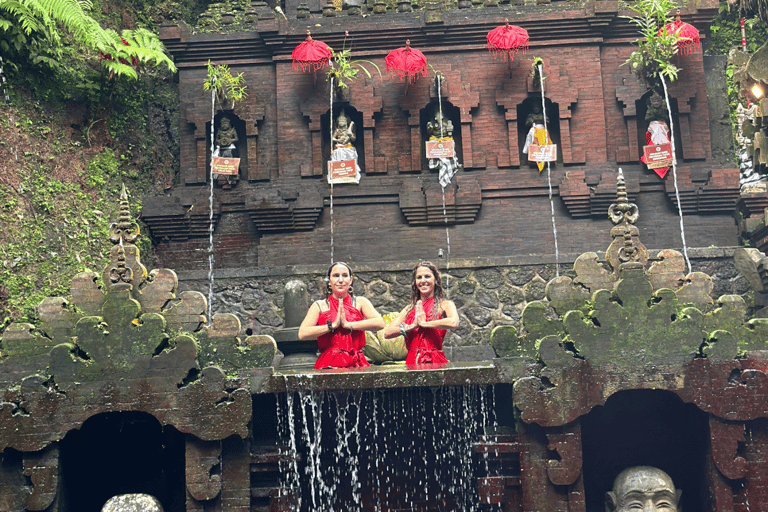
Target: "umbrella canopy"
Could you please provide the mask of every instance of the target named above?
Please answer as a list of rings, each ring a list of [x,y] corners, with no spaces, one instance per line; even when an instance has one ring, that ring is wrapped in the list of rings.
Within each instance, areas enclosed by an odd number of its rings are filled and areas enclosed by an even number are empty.
[[[526,52],[528,48],[529,36],[526,30],[520,27],[509,25],[508,20],[505,20],[505,25],[496,28],[490,31],[487,35],[487,47],[495,59],[501,54],[505,60],[509,57],[511,61],[519,50]]]
[[[410,41],[407,39],[405,48],[399,48],[390,52],[385,59],[386,68],[392,75],[397,74],[401,80],[406,77],[409,83],[418,79],[418,75],[426,76],[427,72],[427,61],[423,53],[410,47]]]
[[[700,38],[698,30],[690,24],[681,21],[679,8],[676,13],[675,21],[664,26],[660,33],[664,31],[669,34],[674,34],[678,36],[678,40],[676,43],[677,50],[684,54],[690,54],[696,49],[700,48]]]
[[[300,67],[303,72],[311,71],[314,72],[328,64],[332,56],[332,51],[330,47],[323,42],[312,39],[310,32],[307,30],[307,37],[305,41],[301,43],[293,50],[292,54],[293,68],[296,69]]]

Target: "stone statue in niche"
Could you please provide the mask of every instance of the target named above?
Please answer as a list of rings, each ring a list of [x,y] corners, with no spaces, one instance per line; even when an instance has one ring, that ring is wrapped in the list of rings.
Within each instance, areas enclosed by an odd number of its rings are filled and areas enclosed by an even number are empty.
[[[239,140],[236,129],[229,118],[225,116],[220,119],[218,127],[215,132],[214,141],[214,151],[212,156],[215,158],[239,158],[239,154],[236,145]],[[213,176],[223,188],[230,188],[236,184],[239,178],[239,169],[237,165],[231,164],[226,165],[222,164],[218,165],[214,162]]]
[[[667,144],[670,142],[669,115],[664,98],[655,88],[646,100],[646,111],[645,120],[650,122],[649,123],[645,136],[646,146],[654,145]],[[660,178],[664,178],[670,166],[661,166],[653,169]],[[642,163],[649,165],[645,153],[640,159]]]
[[[649,510],[667,512],[678,512],[680,499],[681,491],[676,489],[670,476],[658,468],[647,466],[638,466],[624,469],[614,480],[612,491],[606,492],[605,505],[606,512],[631,512],[637,510],[645,511]]]
[[[456,156],[453,135],[453,125],[451,120],[445,116],[439,106],[435,110],[432,120],[428,121],[426,125],[428,140],[426,145],[429,170],[438,170],[439,182],[442,187],[448,186],[454,176],[461,166]]]
[[[229,158],[237,157],[237,151],[236,144],[239,140],[236,130],[228,117],[222,117],[219,123],[219,126],[216,132],[214,140],[215,146],[214,156]]]
[[[356,137],[354,123],[342,110],[336,120],[334,129],[331,136],[331,140],[333,148],[331,154],[328,177],[329,183],[359,183],[361,172],[358,162],[358,154],[354,144]],[[354,161],[354,172],[341,170],[338,165],[332,164],[335,162],[350,162]]]
[[[525,141],[523,150],[523,154],[529,154],[530,146],[532,145],[543,146],[552,144],[546,125],[550,120],[538,105],[534,105],[531,113],[526,118],[526,125],[529,129]],[[540,172],[544,169],[545,161],[535,161]]]

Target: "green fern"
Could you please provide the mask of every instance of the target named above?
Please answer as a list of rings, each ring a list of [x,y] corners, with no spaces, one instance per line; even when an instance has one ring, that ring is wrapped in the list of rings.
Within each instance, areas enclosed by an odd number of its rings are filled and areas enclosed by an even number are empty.
[[[112,76],[126,76],[137,78],[134,63],[152,63],[156,65],[165,64],[171,72],[177,70],[170,58],[165,54],[163,45],[157,36],[145,29],[127,30],[118,35],[114,30],[105,30],[88,13],[92,7],[91,0],[0,0],[0,39],[12,37],[16,50],[20,51],[19,45],[27,43],[23,36],[46,40],[53,50],[62,45],[64,34],[71,36],[74,41],[102,53],[103,58],[102,63]],[[12,34],[16,27],[20,28],[20,32]]]

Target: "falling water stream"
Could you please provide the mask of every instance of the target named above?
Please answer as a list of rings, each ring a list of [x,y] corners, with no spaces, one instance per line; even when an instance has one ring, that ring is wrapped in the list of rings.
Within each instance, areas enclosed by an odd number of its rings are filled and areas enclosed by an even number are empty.
[[[281,496],[294,495],[291,511],[300,512],[361,512],[365,510],[437,510],[470,512],[479,510],[476,482],[478,477],[487,475],[487,455],[475,454],[476,444],[486,438],[486,428],[495,428],[494,395],[485,387],[465,385],[456,387],[379,389],[359,391],[302,391],[280,395],[278,402],[278,426],[281,448]]]
[[[670,134],[670,140],[672,155],[672,168],[674,180],[674,185],[679,215],[681,236],[684,255],[689,274],[692,270],[691,264],[688,255],[684,229],[683,215],[678,186],[676,168],[675,142],[674,137],[674,127],[672,117],[672,113],[666,82],[662,73],[659,74],[664,89],[667,111],[670,115],[669,116],[670,124],[669,128]]]
[[[213,238],[214,224],[213,220],[214,216],[213,210],[214,194],[213,159],[214,149],[214,132],[215,110],[215,98],[216,100],[215,88],[212,88],[211,97],[211,119],[210,142],[210,152],[211,156],[210,171],[209,215],[209,244],[208,248],[209,264],[209,270],[208,277],[209,281],[208,304],[208,323],[212,324],[212,310],[214,282],[214,253]]]
[[[559,253],[557,237],[557,230],[556,226],[551,175],[551,166],[549,161],[547,161],[547,174],[552,225],[553,231],[554,243],[556,262],[556,276],[559,277]],[[540,80],[542,107],[545,133],[549,133],[548,131],[545,98],[544,84],[543,65],[539,62],[538,67]]]
[[[334,209],[333,201],[334,187],[329,175],[330,189],[330,264],[334,264]],[[333,107],[334,85],[334,77],[331,75],[330,84],[329,130],[331,149],[333,152]]]
[[[446,270],[450,271],[450,242],[448,222],[445,195],[445,187],[441,185],[443,214],[444,218],[446,235]],[[438,101],[439,103],[439,110],[440,138],[444,138],[443,121],[442,101],[441,82],[441,76],[437,74]],[[448,281],[449,277],[446,272],[446,288],[449,288],[449,283]]]

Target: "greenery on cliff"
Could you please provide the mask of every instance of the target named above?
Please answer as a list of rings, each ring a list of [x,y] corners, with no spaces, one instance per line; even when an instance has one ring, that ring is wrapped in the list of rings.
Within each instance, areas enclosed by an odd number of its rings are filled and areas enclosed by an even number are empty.
[[[0,0],[0,55],[3,59],[0,98],[0,333],[11,320],[36,322],[35,306],[47,295],[68,296],[71,279],[79,272],[86,270],[102,271],[109,246],[108,225],[116,219],[119,189],[124,182],[131,195],[132,209],[138,219],[143,197],[160,194],[172,186],[178,170],[178,100],[172,63],[162,52],[154,32],[157,24],[166,20],[170,13],[181,13],[191,21],[203,7],[194,2],[181,5],[169,1],[97,2],[93,4],[64,1],[18,3]],[[145,235],[141,249],[151,268],[151,247]],[[49,15],[40,12],[49,7]]]

